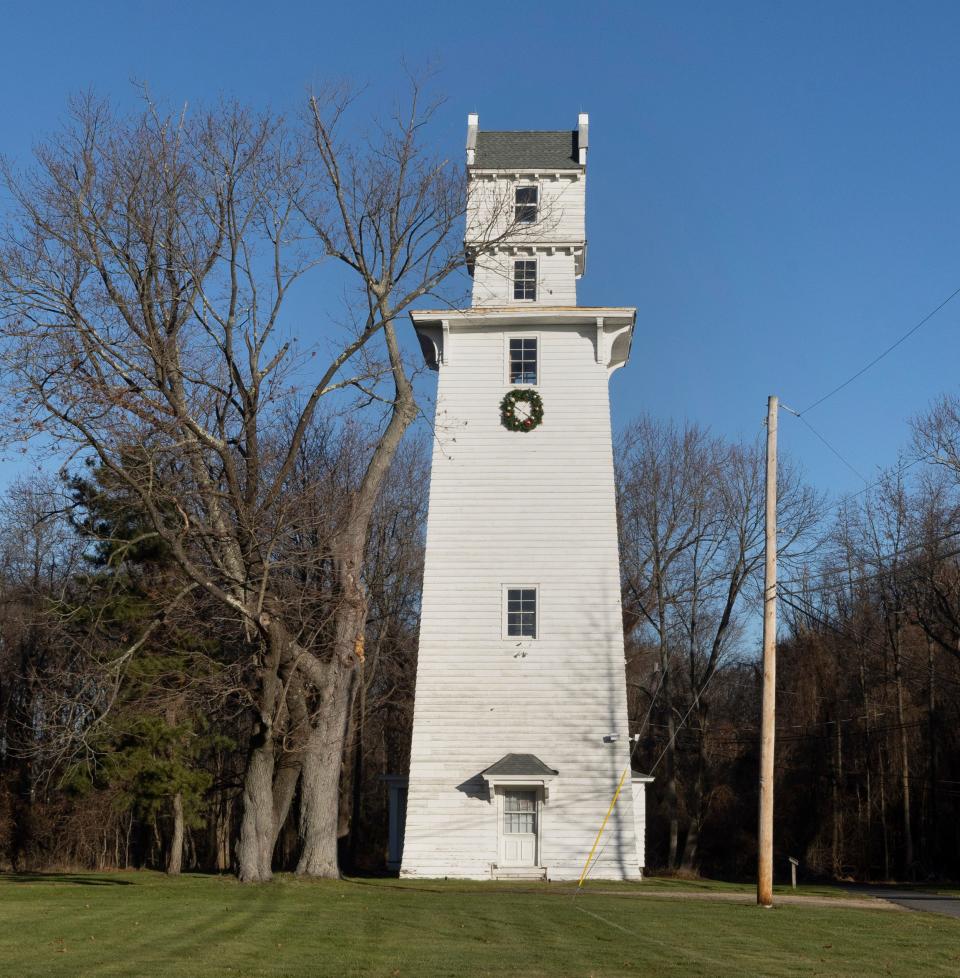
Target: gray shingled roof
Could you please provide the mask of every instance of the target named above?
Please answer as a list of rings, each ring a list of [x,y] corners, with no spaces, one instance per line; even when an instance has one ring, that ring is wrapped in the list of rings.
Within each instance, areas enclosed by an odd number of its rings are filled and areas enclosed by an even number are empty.
[[[481,169],[566,169],[579,168],[578,131],[478,131],[474,166]]]
[[[527,754],[509,753],[481,773],[487,775],[541,776],[557,775],[558,771],[551,769],[533,754]]]

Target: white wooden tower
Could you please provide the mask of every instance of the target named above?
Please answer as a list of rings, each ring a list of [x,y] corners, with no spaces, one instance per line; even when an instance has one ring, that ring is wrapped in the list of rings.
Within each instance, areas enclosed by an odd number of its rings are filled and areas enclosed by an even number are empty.
[[[577,879],[629,759],[629,745],[608,379],[629,358],[635,309],[577,306],[575,281],[584,273],[587,116],[570,132],[480,132],[476,115],[468,119],[467,160],[471,194],[465,246],[475,254],[472,306],[467,310],[417,311],[411,316],[429,365],[439,373],[413,735],[401,875],[419,877],[535,877]],[[607,825],[590,878],[638,878],[641,865],[629,771],[623,791]],[[513,404],[501,407],[506,394],[519,391]]]

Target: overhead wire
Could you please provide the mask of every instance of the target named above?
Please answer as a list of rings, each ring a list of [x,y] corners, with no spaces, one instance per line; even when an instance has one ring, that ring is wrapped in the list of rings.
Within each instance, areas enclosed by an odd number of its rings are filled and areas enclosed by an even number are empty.
[[[807,419],[803,417],[801,412],[798,412],[781,403],[783,408],[798,419],[855,475],[866,484],[868,481],[837,448],[828,441]]]
[[[898,339],[865,365],[841,383],[797,413],[799,417],[819,406],[847,387],[881,361],[920,329],[960,294],[960,286],[948,296],[922,318]]]
[[[889,568],[868,574],[862,574],[848,580],[825,585],[810,585],[810,580],[825,579],[850,570],[850,565],[793,578],[780,580],[778,585],[803,584],[806,590],[814,592],[822,590],[836,590],[852,586],[862,582],[874,580],[891,572]],[[945,542],[960,536],[960,529],[955,529],[940,535],[911,544],[898,550],[863,558],[862,564],[880,566],[886,561],[896,560],[939,543]],[[948,552],[937,554],[937,558],[942,560],[960,555],[960,549]]]
[[[888,478],[888,474],[884,473],[872,482],[857,491],[845,494],[830,504],[830,508],[837,508],[866,493],[880,485]],[[937,457],[937,452],[930,452],[915,457],[904,463],[899,464],[893,474],[897,478],[917,464]],[[805,419],[801,419],[805,423],[810,424]]]
[[[849,377],[803,409],[798,411],[781,404],[788,412],[799,420],[852,472],[864,483],[868,481],[846,457],[820,432],[803,416],[816,408],[844,389],[880,362],[923,327],[960,294],[959,286],[895,341]],[[898,469],[898,475],[924,459],[934,457],[932,453],[912,460]],[[881,483],[884,477],[880,478],[857,493],[848,495],[847,499],[865,492]]]
[[[789,597],[782,593],[778,595],[783,602],[808,619],[830,630],[840,637],[882,655],[886,654],[887,648],[875,639],[853,633],[848,629],[836,623],[834,618],[822,609],[799,595],[791,593]],[[959,680],[935,671],[931,673],[926,665],[923,668],[922,681],[927,682],[933,677],[938,685],[960,686]],[[807,607],[802,608],[794,604],[789,598],[795,598]],[[906,675],[907,682],[913,682],[917,677]],[[884,681],[890,683],[890,679]]]

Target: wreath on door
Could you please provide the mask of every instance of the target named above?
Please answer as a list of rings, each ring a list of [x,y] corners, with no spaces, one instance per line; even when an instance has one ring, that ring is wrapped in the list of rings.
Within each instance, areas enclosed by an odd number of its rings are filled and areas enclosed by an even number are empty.
[[[510,390],[504,397],[500,406],[502,423],[508,430],[525,432],[530,431],[539,426],[542,422],[544,414],[543,402],[537,390],[527,388]]]

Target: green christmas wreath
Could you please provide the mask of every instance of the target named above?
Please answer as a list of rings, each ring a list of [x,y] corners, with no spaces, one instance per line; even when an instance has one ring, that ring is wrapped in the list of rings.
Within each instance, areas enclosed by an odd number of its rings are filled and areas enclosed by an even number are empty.
[[[504,397],[500,406],[502,423],[508,430],[525,432],[530,431],[539,426],[542,422],[544,414],[543,402],[538,392],[531,388],[510,390]],[[518,415],[516,408],[521,401],[530,407]]]

